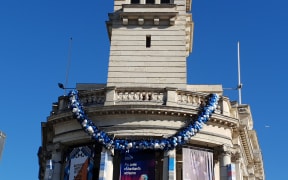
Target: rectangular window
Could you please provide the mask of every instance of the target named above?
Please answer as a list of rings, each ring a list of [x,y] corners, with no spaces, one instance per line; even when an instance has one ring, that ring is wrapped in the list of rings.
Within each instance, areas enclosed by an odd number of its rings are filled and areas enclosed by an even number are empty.
[[[146,0],[146,4],[155,4],[155,0]]]
[[[170,4],[170,0],[161,0],[161,4]]]
[[[131,0],[131,4],[139,4],[140,2],[140,0]]]
[[[151,35],[146,35],[146,48],[150,48],[151,46]]]

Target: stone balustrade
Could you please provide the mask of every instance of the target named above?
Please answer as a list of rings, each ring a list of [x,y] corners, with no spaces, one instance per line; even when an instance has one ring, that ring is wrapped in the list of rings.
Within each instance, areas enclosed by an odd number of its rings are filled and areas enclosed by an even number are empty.
[[[205,104],[205,99],[207,94],[198,93],[186,91],[177,91],[177,103],[180,105],[184,105],[195,106],[197,107]]]
[[[209,94],[205,93],[189,91],[180,90],[176,89],[156,88],[138,87],[122,87],[118,88],[112,87],[107,88],[103,88],[89,91],[79,91],[79,96],[81,103],[85,106],[98,106],[125,105],[164,105],[169,106],[182,107],[190,109],[197,109],[202,106],[205,106],[206,101]],[[58,102],[53,103],[51,115],[53,115],[68,111],[68,100],[69,102],[68,96],[62,96],[58,98]],[[217,108],[215,112],[218,114],[229,115],[230,110],[231,106],[228,98],[221,97],[218,104]]]
[[[95,105],[104,105],[106,97],[106,90],[104,89],[100,89],[98,90],[88,91],[84,91],[79,93],[79,97],[81,101],[81,102],[84,106]]]
[[[115,89],[115,96],[114,101],[116,105],[129,104],[142,104],[161,105],[165,105],[166,103],[166,99],[167,95],[165,89],[155,88],[119,88]]]

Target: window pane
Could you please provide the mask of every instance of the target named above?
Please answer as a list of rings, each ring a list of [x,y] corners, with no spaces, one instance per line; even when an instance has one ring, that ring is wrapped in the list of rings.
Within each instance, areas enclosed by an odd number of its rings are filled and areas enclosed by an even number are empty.
[[[139,4],[140,2],[140,0],[131,0],[131,4]]]
[[[146,37],[146,48],[150,48],[151,46],[151,37],[152,36],[148,35]]]
[[[155,4],[155,0],[146,0],[146,4]]]
[[[170,0],[161,0],[161,4],[170,4]]]

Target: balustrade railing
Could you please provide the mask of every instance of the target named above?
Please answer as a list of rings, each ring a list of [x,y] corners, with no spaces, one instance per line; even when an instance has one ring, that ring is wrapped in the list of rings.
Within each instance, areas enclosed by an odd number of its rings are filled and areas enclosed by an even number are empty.
[[[99,89],[101,90],[88,91],[84,91],[79,93],[79,97],[81,101],[81,102],[84,106],[93,105],[104,105],[106,97],[106,93],[105,89]]]
[[[159,104],[164,105],[166,102],[166,92],[164,89],[160,89],[156,88],[155,89],[149,88],[127,88],[123,89],[116,89],[115,92],[115,104],[120,104],[135,103],[139,104],[140,103],[148,104],[147,103],[155,104]]]
[[[177,103],[181,105],[187,105],[196,106],[200,106],[205,104],[207,94],[203,94],[192,92],[182,91],[178,91],[177,94]]]
[[[174,89],[173,90],[169,89],[169,90],[162,88],[139,88],[130,87],[126,88],[118,88],[112,89],[112,94],[114,94],[109,101],[113,101],[112,105],[123,105],[132,104],[142,105],[140,104],[149,105],[167,105],[167,98],[170,102],[169,106],[175,106],[180,107],[191,108],[195,109],[205,105],[207,98],[207,93],[194,92],[190,91],[185,91]],[[90,91],[80,91],[79,96],[81,103],[85,106],[104,106],[107,99],[107,95],[108,89],[104,88]],[[68,110],[68,104],[69,100],[67,96],[60,96],[57,103],[53,103],[51,115],[60,113],[64,112]],[[220,98],[216,111],[216,113],[222,113],[223,111],[224,104],[229,105],[229,99],[225,98]]]

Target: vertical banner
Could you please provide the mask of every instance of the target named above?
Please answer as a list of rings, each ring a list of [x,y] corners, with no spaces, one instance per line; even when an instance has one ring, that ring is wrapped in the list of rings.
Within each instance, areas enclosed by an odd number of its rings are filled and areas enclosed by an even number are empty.
[[[53,166],[53,162],[51,158],[50,160],[48,160],[46,161],[46,165],[44,177],[44,180],[52,180],[53,178],[53,171],[54,167]]]
[[[121,174],[120,180],[154,180],[155,178],[155,153],[153,152],[139,152],[137,153],[127,153],[122,155],[121,158],[120,172]]]
[[[93,148],[86,146],[82,146],[84,147],[78,147],[73,149],[66,159],[65,173],[64,180],[92,180],[94,163],[93,165],[93,157],[94,155]]]
[[[99,179],[100,180],[106,180],[106,174],[107,166],[108,158],[108,154],[106,150],[103,152],[101,152],[100,166]]]
[[[81,156],[71,159],[70,165],[70,169],[69,180],[71,179],[78,180],[85,180],[87,179],[88,169],[88,160],[89,160],[88,156],[82,155],[84,156]]]
[[[227,168],[228,172],[227,170],[228,174],[227,177],[228,175],[228,180],[236,180],[236,177],[235,164],[229,164]]]
[[[183,166],[183,180],[213,180],[213,154],[214,153],[203,150],[199,150],[187,148],[183,148],[182,150]]]

